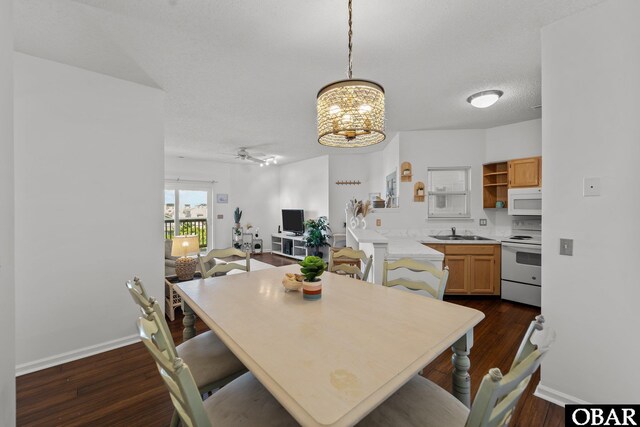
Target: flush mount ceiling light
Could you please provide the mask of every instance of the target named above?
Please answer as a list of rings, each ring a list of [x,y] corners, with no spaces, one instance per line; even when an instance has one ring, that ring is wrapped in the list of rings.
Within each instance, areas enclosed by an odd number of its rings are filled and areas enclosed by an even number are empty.
[[[372,81],[360,79],[352,79],[352,0],[348,0],[349,17],[348,48],[348,79],[334,82],[323,87],[317,94],[317,114],[318,142],[323,145],[335,147],[351,148],[368,146],[382,142],[386,137],[384,133],[385,95],[382,86]]]
[[[473,94],[467,98],[467,102],[473,106],[477,108],[486,108],[491,106],[497,102],[499,98],[503,95],[503,92],[499,90],[488,90]]]

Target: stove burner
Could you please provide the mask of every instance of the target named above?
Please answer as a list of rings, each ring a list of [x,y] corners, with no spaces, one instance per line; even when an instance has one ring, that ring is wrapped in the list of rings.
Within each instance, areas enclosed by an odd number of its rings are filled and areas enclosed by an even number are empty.
[[[531,236],[517,235],[515,236],[508,237],[510,238],[508,239],[519,240],[528,240],[533,238]]]

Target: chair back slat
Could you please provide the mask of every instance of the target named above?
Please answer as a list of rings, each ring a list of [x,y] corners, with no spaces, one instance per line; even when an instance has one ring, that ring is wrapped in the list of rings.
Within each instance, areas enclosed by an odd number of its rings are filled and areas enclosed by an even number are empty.
[[[204,256],[198,255],[198,259],[201,273],[203,278],[211,277],[217,274],[220,275],[225,274],[233,270],[239,270],[249,272],[250,270],[250,252],[244,252],[235,248],[227,248],[225,249],[214,249]],[[225,258],[231,256],[239,256],[245,258],[245,265],[232,262],[224,264],[217,264],[212,268],[208,269],[207,265],[213,258]]]
[[[438,293],[436,289],[435,289],[425,282],[403,278],[392,280],[388,280],[384,286],[390,287],[397,286],[402,286],[408,289],[415,291],[425,291],[435,298],[438,298]]]
[[[135,303],[140,307],[142,314],[146,319],[152,320],[157,319],[159,328],[163,330],[163,334],[158,336],[158,347],[163,351],[167,352],[177,358],[177,351],[171,335],[170,329],[164,318],[161,307],[154,297],[148,297],[141,281],[137,277],[132,280],[126,282],[126,286]],[[157,317],[151,317],[155,313]]]
[[[201,398],[194,380],[187,365],[179,358],[162,350],[156,343],[169,340],[170,337],[165,336],[163,328],[159,327],[160,321],[158,314],[154,312],[147,318],[142,317],[138,319],[138,329],[141,340],[155,361],[161,376],[169,392],[175,408],[183,423],[188,426],[212,426],[204,409]]]
[[[509,373],[503,376],[499,369],[492,369],[483,379],[477,394],[466,424],[467,427],[491,427],[502,426],[508,423],[519,400],[527,386],[533,374],[539,368],[542,358],[549,346],[542,348],[530,342],[535,331],[542,331],[542,324],[545,318],[538,316],[531,324],[524,336]],[[556,336],[552,332],[550,344]]]
[[[408,289],[415,291],[425,291],[435,298],[441,300],[443,299],[449,274],[448,266],[441,270],[430,263],[418,261],[410,258],[403,258],[393,262],[384,261],[383,272],[383,286],[391,287],[396,286],[403,286]],[[400,278],[392,280],[388,280],[388,272],[401,269],[404,269],[412,272],[429,274],[437,279],[437,286],[432,285],[429,281],[425,280],[424,281],[404,278]]]
[[[344,274],[364,281],[368,281],[368,276],[372,266],[373,256],[367,256],[365,252],[361,250],[357,250],[350,248],[330,248],[328,271],[340,274]],[[342,261],[341,263],[335,264],[336,259]]]

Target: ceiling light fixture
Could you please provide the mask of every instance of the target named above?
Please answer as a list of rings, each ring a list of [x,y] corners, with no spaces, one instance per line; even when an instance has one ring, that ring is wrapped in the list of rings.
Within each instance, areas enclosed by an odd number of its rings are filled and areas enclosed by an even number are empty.
[[[503,92],[499,90],[488,90],[473,94],[467,98],[467,102],[473,106],[477,108],[486,108],[491,106],[497,102],[499,98],[503,95]]]
[[[360,79],[352,79],[352,0],[348,0],[349,21],[348,44],[348,79],[334,82],[323,87],[317,94],[317,112],[318,142],[323,145],[335,147],[351,148],[368,146],[382,142],[386,137],[384,132],[385,96],[382,86],[372,81]]]

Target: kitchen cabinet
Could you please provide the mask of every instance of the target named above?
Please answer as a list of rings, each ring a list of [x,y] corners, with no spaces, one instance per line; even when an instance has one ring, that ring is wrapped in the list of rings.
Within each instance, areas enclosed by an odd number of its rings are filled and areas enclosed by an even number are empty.
[[[483,165],[483,208],[496,208],[496,202],[503,202],[499,204],[500,208],[507,208],[508,196],[507,192],[508,188],[508,162],[502,162],[492,163]]]
[[[536,187],[541,187],[541,167],[542,157],[531,157],[529,158],[516,159],[508,161],[508,170],[509,188]]]
[[[497,244],[490,245],[440,244],[425,244],[445,254],[444,265],[450,268],[445,294],[450,295],[500,295],[500,282],[501,246]]]

